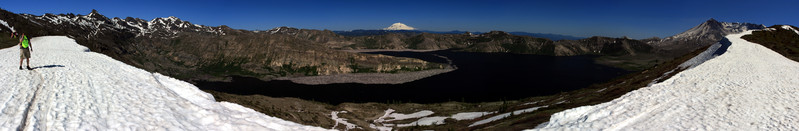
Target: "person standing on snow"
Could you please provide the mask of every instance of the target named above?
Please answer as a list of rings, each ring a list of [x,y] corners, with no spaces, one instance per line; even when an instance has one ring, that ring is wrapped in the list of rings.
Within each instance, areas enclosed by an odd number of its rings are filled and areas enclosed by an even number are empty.
[[[24,33],[19,38],[20,43],[18,44],[20,47],[21,52],[20,54],[21,56],[19,69],[21,70],[23,69],[22,66],[23,60],[27,60],[27,66],[26,66],[28,70],[32,70],[32,68],[30,66],[30,61],[29,59],[31,56],[30,52],[32,51],[31,44],[29,40]],[[16,34],[15,32],[14,34]]]
[[[18,37],[18,33],[16,32],[12,32],[11,34],[11,38],[17,38]]]

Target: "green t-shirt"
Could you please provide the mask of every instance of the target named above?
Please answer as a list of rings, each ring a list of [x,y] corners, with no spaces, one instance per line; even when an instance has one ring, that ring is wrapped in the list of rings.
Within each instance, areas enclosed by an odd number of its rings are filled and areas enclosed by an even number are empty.
[[[22,48],[27,48],[31,45],[28,44],[30,44],[28,38],[26,36],[22,36],[23,40],[22,41]]]

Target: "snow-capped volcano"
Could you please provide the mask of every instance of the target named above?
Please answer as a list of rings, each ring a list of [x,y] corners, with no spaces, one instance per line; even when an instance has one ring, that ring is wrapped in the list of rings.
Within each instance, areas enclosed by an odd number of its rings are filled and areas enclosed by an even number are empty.
[[[709,19],[701,24],[676,35],[655,41],[653,41],[647,43],[658,49],[677,55],[684,54],[710,45],[717,42],[722,39],[727,35],[731,34],[735,34],[751,30],[765,29],[765,25],[759,24],[732,22],[720,22],[714,19]]]
[[[552,115],[549,122],[540,130],[799,130],[799,96],[799,66],[799,62],[793,61],[764,46],[750,42],[740,37],[752,33],[752,30],[737,34],[727,35],[719,44],[728,46],[728,48],[720,48],[716,44],[701,54],[720,52],[725,52],[720,55],[699,55],[685,64],[690,64],[696,60],[708,60],[692,68],[685,70],[662,82],[630,92],[612,101],[596,105],[579,107],[563,111]]]
[[[79,45],[72,39],[62,36],[46,36],[33,38],[34,48],[32,52],[31,65],[35,70],[18,70],[19,58],[19,50],[16,46],[0,50],[0,55],[7,56],[0,59],[0,80],[0,87],[4,91],[0,91],[0,130],[195,130],[325,130],[320,128],[302,125],[266,115],[236,104],[225,102],[216,102],[211,94],[206,93],[188,83],[156,73],[152,73],[126,64],[99,53],[89,52],[87,47]]]
[[[764,29],[767,27],[761,24],[743,23],[720,22],[716,20],[711,18],[705,22],[682,33],[666,38],[666,40],[671,39],[695,39],[705,37],[709,37],[713,39],[719,39],[724,36],[730,34],[735,34],[750,30],[757,29]]]
[[[414,28],[398,22],[399,23],[395,23],[390,26],[386,28],[383,28],[383,30],[416,30],[416,28]]]

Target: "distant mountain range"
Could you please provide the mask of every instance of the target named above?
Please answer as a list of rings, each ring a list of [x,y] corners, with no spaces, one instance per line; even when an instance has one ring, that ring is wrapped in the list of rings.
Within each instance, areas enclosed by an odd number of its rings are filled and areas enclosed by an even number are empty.
[[[410,35],[417,35],[422,33],[445,34],[464,34],[468,33],[475,34],[481,34],[485,32],[476,32],[460,31],[456,30],[447,32],[439,31],[417,30],[366,30],[358,29],[360,30],[342,31],[332,31],[337,34],[345,36],[364,36],[379,35],[383,35],[391,33],[396,33]],[[556,34],[540,33],[516,32],[507,32],[513,35],[526,36],[534,37],[539,38],[544,38],[557,41],[558,40],[572,40],[585,39],[582,37],[577,37],[573,36]]]
[[[291,30],[273,30],[269,32],[262,32],[233,29],[223,25],[215,27],[193,24],[175,17],[157,18],[148,21],[137,18],[108,18],[102,15],[95,10],[86,15],[64,14],[47,14],[39,16],[27,14],[17,14],[0,9],[0,20],[3,24],[0,28],[0,33],[9,36],[12,28],[31,37],[51,35],[60,35],[72,38],[92,51],[102,53],[129,64],[149,71],[161,73],[191,82],[195,80],[215,81],[222,80],[231,75],[254,77],[268,80],[278,77],[324,75],[359,72],[404,72],[417,70],[438,69],[448,67],[439,63],[432,63],[417,59],[347,52],[336,50],[323,45],[316,44],[318,42],[289,35]],[[315,31],[318,35],[336,39],[345,38],[332,32]],[[15,42],[7,37],[0,37],[3,48],[13,46]],[[295,35],[303,32],[294,32]]]
[[[151,71],[159,72],[189,81],[194,80],[218,79],[228,75],[239,75],[256,77],[268,80],[275,77],[292,76],[321,75],[361,72],[393,72],[410,69],[419,70],[441,68],[446,67],[439,63],[431,63],[415,59],[345,52],[339,50],[376,49],[404,49],[436,50],[451,49],[458,51],[528,54],[558,56],[597,55],[598,63],[634,70],[644,69],[666,60],[717,42],[724,35],[750,29],[758,29],[762,26],[750,24],[718,22],[712,19],[679,35],[662,39],[651,39],[639,40],[624,38],[594,37],[581,39],[577,37],[553,34],[493,31],[489,32],[477,32],[455,31],[445,32],[410,30],[416,28],[397,24],[393,28],[398,30],[364,30],[342,31],[316,30],[280,27],[265,31],[254,31],[234,29],[224,26],[215,27],[193,24],[175,17],[158,18],[148,21],[136,18],[108,18],[93,10],[87,15],[61,14],[57,15],[49,14],[38,16],[27,14],[16,14],[0,9],[0,20],[20,31],[32,36],[55,35],[65,35],[73,38],[93,51],[102,53],[129,64]],[[0,25],[0,33],[10,34],[10,27]],[[6,41],[14,41],[2,38]]]
[[[419,30],[415,28],[409,26],[402,23],[395,23],[388,27],[378,30],[372,30],[362,29],[347,31],[332,31],[337,34],[345,36],[365,36],[382,35],[394,33],[396,34],[413,35],[418,35],[422,33],[443,34],[464,34],[477,35],[485,33],[483,32],[472,32],[455,30],[451,31],[439,31]],[[516,32],[507,32],[513,35],[526,36],[534,37],[539,38],[544,38],[556,41],[561,40],[574,40],[583,39],[585,38],[566,35],[543,33]]]
[[[50,35],[60,35],[69,37],[94,52],[102,53],[115,59],[151,72],[157,72],[187,81],[223,81],[234,75],[259,78],[263,80],[269,80],[276,77],[286,77],[356,73],[376,73],[407,72],[431,69],[447,68],[445,64],[428,62],[417,59],[347,52],[341,50],[377,49],[392,50],[447,50],[473,52],[528,54],[550,56],[564,56],[591,55],[597,63],[642,72],[626,77],[636,81],[628,82],[624,79],[619,79],[617,84],[609,84],[598,91],[591,91],[586,93],[595,94],[607,88],[607,92],[625,92],[626,88],[613,87],[618,84],[645,85],[653,80],[635,80],[637,79],[658,77],[666,72],[673,70],[675,58],[698,51],[722,40],[725,35],[756,29],[764,29],[764,25],[721,22],[711,19],[684,32],[671,37],[636,40],[627,38],[596,37],[584,38],[553,34],[493,31],[489,32],[476,32],[456,31],[444,32],[409,30],[364,30],[342,31],[317,30],[280,27],[264,31],[256,31],[233,29],[223,25],[215,27],[193,24],[175,17],[158,18],[147,21],[137,18],[108,18],[93,10],[89,15],[61,14],[47,14],[39,16],[27,14],[17,14],[0,9],[0,35],[9,36],[12,30],[25,33],[31,37]],[[773,45],[765,45],[781,53],[794,54],[793,59],[797,59],[794,45],[781,45],[783,41],[796,43],[797,39],[781,39],[777,42],[768,36],[785,35],[792,35],[799,32],[796,27],[782,27],[786,30],[775,29],[771,32],[754,33],[757,41],[771,41]],[[14,47],[16,41],[7,37],[0,37],[0,48]],[[410,29],[413,27],[398,25],[394,29]],[[577,95],[573,98],[582,98],[588,95]],[[653,68],[663,69],[655,74]],[[667,65],[671,61],[672,66]]]
[[[734,34],[743,32],[749,30],[760,29],[764,29],[767,27],[761,24],[743,23],[720,22],[716,20],[711,18],[703,23],[685,31],[679,34],[661,39],[652,39],[653,41],[646,42],[657,48],[661,49],[665,51],[675,52],[675,54],[681,54],[686,53],[699,48],[707,45],[704,44],[696,44],[699,43],[714,43],[719,41],[725,36],[729,34]]]

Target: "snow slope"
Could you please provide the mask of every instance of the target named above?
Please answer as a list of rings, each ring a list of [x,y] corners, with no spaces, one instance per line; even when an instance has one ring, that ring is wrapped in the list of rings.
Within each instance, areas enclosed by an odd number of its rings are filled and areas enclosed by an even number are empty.
[[[726,52],[695,67],[679,73],[666,81],[630,92],[612,101],[596,105],[579,107],[563,111],[552,115],[547,125],[535,130],[799,130],[799,74],[799,63],[788,59],[777,53],[760,45],[743,40],[741,36],[751,34],[752,30],[743,33],[725,36],[732,43]]]
[[[228,102],[216,102],[210,94],[202,92],[196,87],[188,83],[155,73],[151,73],[122,63],[99,53],[89,52],[87,48],[79,45],[72,39],[60,36],[33,37],[32,67],[36,70],[18,70],[19,54],[18,46],[0,50],[0,86],[0,130],[159,130],[325,130],[317,127],[306,126],[262,114],[248,108]]]

